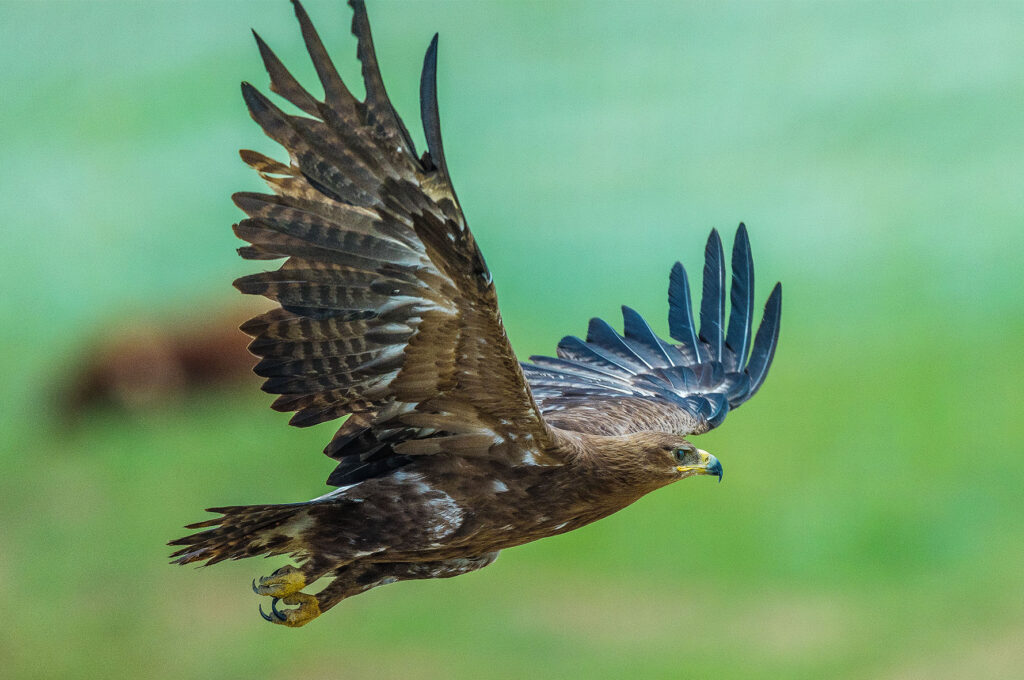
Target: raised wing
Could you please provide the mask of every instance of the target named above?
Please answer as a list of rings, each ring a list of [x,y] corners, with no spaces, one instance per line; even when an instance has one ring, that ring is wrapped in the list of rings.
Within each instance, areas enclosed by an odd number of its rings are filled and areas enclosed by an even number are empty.
[[[548,432],[503,329],[491,276],[465,220],[450,181],[441,140],[436,98],[436,35],[427,52],[421,82],[421,106],[428,151],[418,158],[409,134],[389,101],[379,70],[363,2],[350,0],[366,94],[359,102],[344,85],[300,2],[294,3],[302,34],[325,93],[320,102],[299,84],[261,38],[255,36],[274,91],[307,115],[289,115],[247,83],[241,87],[251,115],[269,136],[287,149],[291,162],[286,165],[249,150],[241,155],[273,189],[273,194],[238,193],[233,200],[249,217],[235,226],[235,234],[252,245],[239,249],[244,258],[258,260],[287,259],[278,270],[243,277],[234,283],[243,293],[264,295],[282,306],[247,322],[242,329],[254,338],[249,350],[262,358],[254,370],[266,379],[263,390],[280,395],[272,407],[296,413],[290,423],[304,427],[353,413],[324,452],[340,461],[328,482],[338,485],[352,484],[402,466],[418,456],[443,451],[470,456],[494,456],[516,465],[528,451],[534,462],[557,462],[544,459]]]
[[[572,335],[561,339],[555,357],[535,356],[523,367],[545,419],[555,427],[601,434],[623,434],[653,429],[685,435],[702,433],[719,425],[730,411],[754,395],[764,381],[776,350],[781,312],[781,285],[776,283],[765,306],[762,321],[751,343],[754,320],[754,271],[746,227],[740,223],[733,248],[730,311],[726,328],[726,269],[722,243],[717,231],[713,230],[706,245],[699,333],[695,324],[686,270],[677,262],[671,271],[669,290],[669,334],[680,344],[671,344],[658,337],[636,311],[623,306],[624,337],[599,318],[591,319],[586,341]]]

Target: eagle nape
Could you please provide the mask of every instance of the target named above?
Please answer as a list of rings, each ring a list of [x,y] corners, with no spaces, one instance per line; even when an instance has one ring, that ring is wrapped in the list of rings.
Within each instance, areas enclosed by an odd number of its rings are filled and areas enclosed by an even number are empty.
[[[250,84],[242,90],[253,120],[289,153],[285,163],[251,150],[240,154],[270,187],[270,193],[238,192],[232,199],[247,216],[233,227],[246,260],[285,260],[279,269],[245,275],[233,284],[243,293],[266,296],[279,305],[243,324],[265,392],[275,395],[274,410],[294,413],[290,422],[298,428],[344,419],[323,452],[337,463],[327,482],[334,490],[306,502],[216,507],[217,516],[186,526],[195,532],[170,542],[174,564],[214,563],[260,556],[288,556],[295,562],[251,583],[255,594],[271,599],[263,620],[290,627],[303,626],[349,597],[398,581],[454,577],[489,566],[502,550],[574,530],[619,511],[652,491],[693,475],[723,476],[721,462],[686,439],[718,426],[762,387],[775,354],[781,319],[781,285],[772,287],[759,322],[755,308],[753,259],[746,226],[739,224],[731,251],[731,277],[720,235],[713,229],[705,245],[701,297],[696,317],[686,269],[677,262],[668,279],[668,341],[659,337],[635,310],[623,306],[623,333],[601,319],[592,319],[584,337],[566,336],[552,355],[518,361],[504,329],[492,278],[456,196],[443,149],[437,99],[437,39],[428,48],[420,83],[421,109],[427,148],[421,155],[385,91],[363,1],[349,0],[366,97],[358,100],[343,82],[301,3],[294,0],[295,13],[324,95],[318,100],[297,81],[263,40],[255,37],[274,92],[304,114],[289,114]],[[330,581],[314,595],[303,591],[322,578]]]

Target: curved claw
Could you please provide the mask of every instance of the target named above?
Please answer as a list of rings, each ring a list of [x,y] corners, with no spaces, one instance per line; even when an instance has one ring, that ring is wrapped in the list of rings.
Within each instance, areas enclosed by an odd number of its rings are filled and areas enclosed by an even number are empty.
[[[269,622],[273,622],[273,619],[262,610],[262,606],[260,603],[258,606],[259,612],[262,618],[267,621]]]
[[[256,584],[256,582],[255,577],[252,581],[252,589],[254,593],[259,594],[260,594]]]
[[[272,612],[281,622],[287,621],[287,618],[282,613],[278,611],[276,605],[280,598],[275,597],[272,599],[271,606]]]

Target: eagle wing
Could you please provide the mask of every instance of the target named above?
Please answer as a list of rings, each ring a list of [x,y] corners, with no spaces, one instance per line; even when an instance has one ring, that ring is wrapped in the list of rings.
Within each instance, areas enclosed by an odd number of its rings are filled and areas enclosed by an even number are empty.
[[[688,279],[685,269],[678,261],[671,271],[668,295],[670,336],[680,344],[673,344],[660,339],[636,311],[623,306],[624,337],[599,318],[591,319],[586,340],[573,336],[564,337],[557,346],[557,357],[534,356],[523,367],[547,423],[563,429],[613,435],[650,430],[671,432],[683,435],[704,433],[722,423],[728,412],[752,397],[764,382],[778,342],[781,307],[781,285],[776,283],[766,303],[761,323],[752,341],[754,320],[754,277],[752,257],[745,225],[740,224],[732,253],[731,307],[726,331],[726,268],[721,238],[713,229],[706,245],[699,333],[694,322]]]
[[[280,307],[247,322],[241,329],[254,338],[249,349],[261,358],[256,368],[266,392],[279,395],[272,408],[295,413],[290,424],[308,426],[351,414],[324,452],[340,462],[328,481],[339,486],[382,475],[423,455],[440,452],[500,458],[511,464],[560,462],[547,453],[550,435],[504,331],[490,274],[462,213],[445,161],[436,106],[436,34],[426,54],[421,82],[421,112],[428,149],[421,158],[384,90],[363,2],[350,0],[366,95],[361,102],[346,88],[300,2],[294,2],[303,37],[325,93],[321,102],[300,86],[258,34],[256,39],[274,91],[306,115],[287,114],[246,82],[241,89],[253,119],[290,154],[285,165],[250,150],[240,154],[272,188],[274,194],[238,193],[232,198],[249,217],[235,226],[235,234],[251,244],[238,250],[244,258],[258,260],[286,259],[279,269],[243,277],[234,283],[243,293],[263,295],[280,303]]]

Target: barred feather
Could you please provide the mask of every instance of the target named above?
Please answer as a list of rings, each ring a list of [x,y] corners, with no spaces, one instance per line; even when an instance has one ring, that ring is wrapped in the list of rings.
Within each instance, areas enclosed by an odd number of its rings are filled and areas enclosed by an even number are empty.
[[[421,82],[421,109],[429,152],[419,160],[408,132],[392,106],[383,83],[363,2],[352,0],[353,28],[367,97],[360,103],[345,86],[301,3],[294,2],[302,36],[326,96],[320,102],[304,88],[257,34],[255,38],[273,90],[308,116],[289,115],[247,82],[241,88],[251,115],[267,135],[288,149],[289,165],[245,150],[242,159],[257,170],[275,193],[240,192],[232,198],[247,217],[235,225],[235,233],[250,244],[239,251],[244,258],[257,260],[286,259],[278,270],[241,276],[234,284],[243,293],[267,296],[283,307],[245,323],[243,330],[254,337],[249,349],[261,358],[255,372],[266,378],[263,391],[281,395],[272,406],[278,410],[295,410],[292,425],[306,426],[354,413],[325,452],[340,461],[332,482],[354,483],[404,464],[409,458],[394,451],[395,435],[432,437],[443,428],[467,434],[484,423],[508,423],[501,428],[526,428],[538,443],[545,441],[546,429],[503,330],[487,267],[459,208],[444,159],[436,92],[436,37],[427,51]],[[423,404],[442,393],[475,405],[458,417],[432,411]],[[419,407],[418,428],[396,427],[384,422],[409,408]],[[452,441],[452,445],[491,447],[480,437]],[[496,396],[480,399],[480,390]]]
[[[271,555],[302,552],[305,547],[299,537],[287,525],[309,505],[307,503],[272,505],[235,506],[206,509],[223,516],[188,525],[188,529],[207,529],[172,541],[168,545],[184,546],[171,554],[174,563],[183,564],[200,561],[212,564],[229,559],[234,560],[261,555]]]

